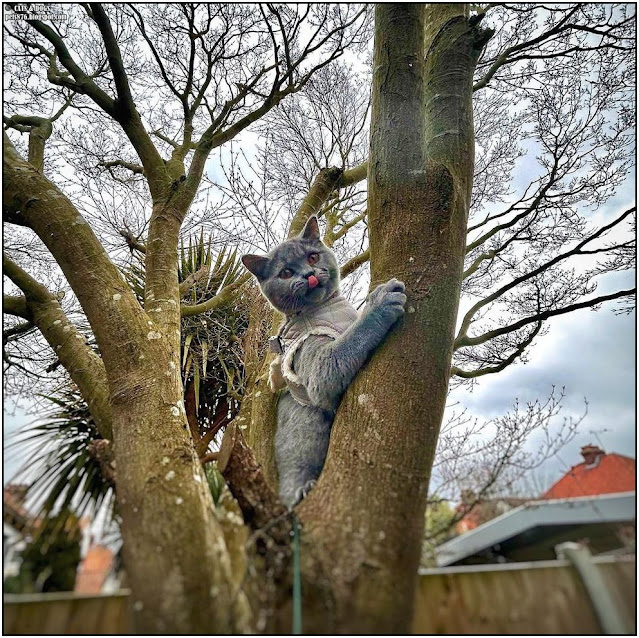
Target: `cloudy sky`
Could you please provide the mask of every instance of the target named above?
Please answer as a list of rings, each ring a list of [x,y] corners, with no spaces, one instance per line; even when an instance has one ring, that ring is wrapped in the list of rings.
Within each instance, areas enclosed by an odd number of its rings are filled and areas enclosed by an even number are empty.
[[[538,399],[543,403],[555,385],[556,389],[566,388],[561,411],[556,420],[557,425],[564,417],[579,418],[584,412],[584,398],[588,404],[587,414],[579,426],[575,438],[554,458],[548,460],[536,473],[540,483],[547,485],[560,477],[572,466],[582,462],[580,447],[591,443],[599,445],[607,452],[614,452],[636,458],[636,312],[626,315],[617,315],[612,311],[619,306],[615,302],[609,302],[596,311],[585,309],[553,318],[546,322],[548,333],[537,338],[528,352],[529,363],[518,362],[500,373],[479,378],[471,393],[464,387],[452,393],[451,399],[466,407],[469,413],[481,419],[490,420],[505,414],[517,398],[521,406]],[[592,224],[599,227],[608,223],[635,204],[635,177],[633,173],[605,205],[594,211],[582,211]],[[636,287],[634,273],[612,273],[600,278],[594,297]],[[532,152],[521,160],[513,176],[513,184],[518,189],[524,189],[537,169]],[[577,267],[586,267],[592,265],[583,262]]]
[[[516,398],[521,404],[546,399],[554,385],[559,389],[565,386],[565,395],[558,421],[564,416],[578,418],[584,411],[584,397],[588,403],[588,413],[580,425],[576,436],[557,457],[548,461],[540,470],[543,479],[559,478],[566,470],[582,461],[579,451],[581,446],[591,443],[600,445],[607,451],[636,457],[635,416],[635,314],[616,316],[605,306],[596,313],[587,309],[552,319],[548,334],[538,340],[530,352],[529,363],[511,366],[499,374],[483,377],[470,394],[465,390],[453,394],[473,415],[489,420],[499,416],[510,410]]]

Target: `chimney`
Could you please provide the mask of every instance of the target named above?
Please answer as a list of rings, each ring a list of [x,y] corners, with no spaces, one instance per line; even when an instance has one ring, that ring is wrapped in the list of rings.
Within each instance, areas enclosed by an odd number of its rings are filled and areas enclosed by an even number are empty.
[[[602,449],[595,445],[589,444],[581,448],[581,453],[587,466],[594,466],[598,465],[599,460],[601,456],[605,455],[605,453]]]

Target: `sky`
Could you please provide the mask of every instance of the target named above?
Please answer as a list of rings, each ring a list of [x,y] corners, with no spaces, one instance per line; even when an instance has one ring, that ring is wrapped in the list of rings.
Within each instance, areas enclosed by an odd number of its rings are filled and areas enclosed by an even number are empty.
[[[586,309],[553,319],[549,322],[550,332],[538,340],[530,351],[528,363],[511,366],[499,374],[482,377],[472,392],[453,392],[450,398],[456,398],[475,416],[489,420],[502,415],[510,409],[517,398],[521,404],[547,398],[554,384],[557,389],[566,388],[559,419],[566,417],[578,418],[584,411],[584,397],[588,403],[588,413],[578,428],[575,438],[554,458],[548,460],[539,470],[543,483],[558,479],[572,466],[583,461],[579,451],[581,446],[592,443],[600,446],[607,452],[614,452],[636,458],[635,361],[636,336],[635,315],[616,316],[605,306],[597,312]]]
[[[527,352],[528,362],[524,364],[518,361],[501,372],[480,377],[470,393],[465,385],[451,393],[449,402],[458,401],[475,417],[488,420],[501,416],[511,409],[516,399],[522,405],[539,399],[542,403],[549,395],[554,384],[557,390],[566,389],[561,412],[554,421],[557,427],[564,417],[578,419],[583,413],[587,401],[587,414],[578,427],[576,436],[553,458],[549,459],[535,472],[538,484],[548,487],[573,466],[583,462],[579,448],[590,443],[601,446],[606,452],[614,452],[636,458],[636,310],[628,315],[615,315],[616,302],[609,302],[596,311],[585,309],[551,318],[544,324],[548,332],[536,338]],[[604,225],[635,204],[636,173],[632,173],[605,205],[593,211],[581,211],[597,227]],[[593,297],[636,287],[636,273],[609,273],[600,279]],[[524,189],[537,170],[533,150],[518,163],[513,175],[514,190]],[[577,267],[590,267],[586,257]],[[536,445],[533,438],[527,447],[530,451]],[[465,310],[462,305],[457,321]]]

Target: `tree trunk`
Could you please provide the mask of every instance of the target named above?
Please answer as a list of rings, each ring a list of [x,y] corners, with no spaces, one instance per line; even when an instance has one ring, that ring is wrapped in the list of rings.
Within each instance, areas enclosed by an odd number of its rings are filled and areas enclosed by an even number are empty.
[[[141,350],[147,362],[130,373],[111,382],[118,497],[123,522],[122,527],[124,560],[133,593],[134,624],[137,632],[178,634],[232,632],[238,629],[233,622],[231,576],[230,564],[222,530],[214,515],[214,506],[205,476],[194,447],[183,406],[179,367],[160,338]]]
[[[465,18],[463,5],[376,5],[373,94],[368,182],[368,202],[372,287],[393,277],[405,281],[408,298],[405,315],[346,392],[334,423],[326,466],[313,492],[297,510],[304,526],[304,552],[311,555],[306,565],[306,607],[314,626],[305,625],[305,631],[333,631],[341,633],[405,633],[410,631],[429,477],[446,399],[456,316],[462,277],[467,217],[473,171],[472,73],[485,36]]]
[[[246,615],[240,608],[245,601],[237,595],[231,562],[222,527],[215,515],[215,508],[187,420],[180,368],[180,319],[177,265],[177,243],[181,214],[163,204],[154,206],[147,251],[146,324],[135,340],[135,352],[123,349],[121,365],[106,366],[110,387],[118,481],[118,498],[123,521],[122,528],[125,565],[133,593],[134,624],[138,633],[192,634],[197,633],[229,633],[247,630]]]

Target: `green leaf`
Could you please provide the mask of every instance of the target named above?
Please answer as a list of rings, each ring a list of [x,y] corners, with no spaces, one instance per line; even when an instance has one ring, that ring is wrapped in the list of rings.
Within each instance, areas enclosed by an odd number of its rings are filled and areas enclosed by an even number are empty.
[[[186,367],[187,358],[189,354],[190,344],[192,340],[193,336],[193,333],[191,333],[186,336],[183,348],[183,367]]]
[[[187,270],[188,270],[187,265],[185,254],[184,242],[182,239],[181,244],[181,266],[179,274],[179,281],[181,282],[186,279],[188,275]]]
[[[206,376],[207,358],[209,345],[207,341],[203,341],[201,344],[202,354],[202,375],[204,379]]]
[[[194,382],[195,400],[195,404],[196,416],[198,413],[200,398],[200,381],[199,366],[194,365]]]
[[[197,248],[198,248],[197,255],[197,264],[198,270],[200,266],[204,265],[205,261],[205,251],[204,232],[202,227],[199,240]]]

